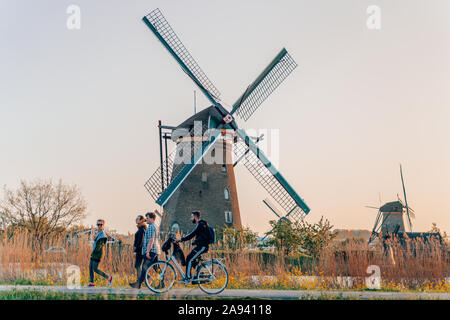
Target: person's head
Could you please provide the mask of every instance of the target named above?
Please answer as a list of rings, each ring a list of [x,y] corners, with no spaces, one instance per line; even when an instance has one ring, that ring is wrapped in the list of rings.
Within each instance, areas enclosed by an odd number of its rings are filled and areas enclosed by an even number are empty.
[[[154,222],[156,218],[156,214],[153,212],[149,212],[145,214],[146,219],[147,223],[151,224],[152,223]]]
[[[143,216],[142,215],[138,215],[136,219],[136,223],[137,225],[141,225],[145,220]]]
[[[97,229],[100,231],[104,229],[105,222],[106,221],[102,219],[98,219],[97,222]]]
[[[191,213],[191,217],[190,219],[193,224],[199,223],[198,222],[201,218],[201,212],[197,210],[198,211],[192,211]]]

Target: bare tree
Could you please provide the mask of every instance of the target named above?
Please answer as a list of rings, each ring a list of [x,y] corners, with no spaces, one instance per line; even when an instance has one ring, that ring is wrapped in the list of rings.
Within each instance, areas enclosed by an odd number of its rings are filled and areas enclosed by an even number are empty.
[[[19,188],[12,190],[4,186],[4,198],[0,205],[0,220],[5,228],[22,228],[26,229],[38,239],[43,239],[48,236],[66,230],[86,217],[86,204],[78,188],[74,185],[64,185],[60,179],[56,185],[50,180],[45,181],[40,179],[32,182],[21,180]]]

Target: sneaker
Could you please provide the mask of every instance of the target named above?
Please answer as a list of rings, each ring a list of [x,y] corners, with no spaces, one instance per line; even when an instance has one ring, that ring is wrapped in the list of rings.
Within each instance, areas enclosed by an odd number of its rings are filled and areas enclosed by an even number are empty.
[[[138,289],[142,288],[141,287],[141,285],[137,282],[133,282],[135,283],[129,283],[130,287]]]
[[[109,287],[110,289],[113,281],[113,277],[111,275],[108,280]]]
[[[94,283],[90,283],[89,282],[88,287],[95,287],[95,284]]]

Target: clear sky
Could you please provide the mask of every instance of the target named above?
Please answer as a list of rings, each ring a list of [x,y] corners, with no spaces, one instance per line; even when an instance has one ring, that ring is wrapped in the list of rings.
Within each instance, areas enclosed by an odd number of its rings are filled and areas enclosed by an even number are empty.
[[[379,205],[379,193],[383,202],[394,201],[401,192],[398,164],[403,164],[409,203],[415,210],[414,231],[427,231],[435,221],[442,230],[450,230],[450,2],[443,0],[426,1],[406,0],[389,1],[341,0],[288,1],[234,0],[221,1],[201,0],[182,1],[66,0],[0,0],[0,184],[15,188],[21,179],[49,178],[79,185],[87,201],[89,213],[86,223],[92,225],[97,217],[106,218],[108,226],[121,232],[134,231],[134,216],[157,207],[142,185],[159,164],[158,119],[170,125],[179,124],[193,113],[193,91],[195,87],[140,19],[158,6],[188,49],[221,92],[224,101],[231,105],[282,47],[286,47],[300,66],[260,108],[250,121],[238,123],[244,128],[279,129],[281,139],[279,169],[312,209],[307,221],[316,222],[323,214],[336,228],[371,229],[377,213],[364,205]],[[236,171],[238,192],[243,223],[260,232],[269,230],[268,221],[274,217],[261,202],[267,196],[241,165]],[[81,8],[81,30],[68,30],[66,9],[73,3]],[[368,30],[366,8],[376,4],[381,10],[381,29]],[[208,106],[207,101],[198,94],[199,109]]]

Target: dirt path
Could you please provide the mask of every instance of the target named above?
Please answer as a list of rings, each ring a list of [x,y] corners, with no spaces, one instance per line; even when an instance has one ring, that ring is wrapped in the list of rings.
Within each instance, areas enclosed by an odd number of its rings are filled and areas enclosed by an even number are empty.
[[[228,298],[243,298],[266,299],[295,299],[310,298],[314,299],[321,298],[329,298],[370,299],[392,299],[396,300],[413,299],[427,299],[450,300],[450,293],[431,293],[397,292],[359,291],[319,291],[309,290],[305,291],[289,290],[256,290],[234,289],[229,289],[216,296],[209,296],[196,288],[194,289],[172,289],[167,293],[162,295],[163,298],[174,299],[211,297]],[[114,288],[110,289],[101,287],[91,288],[70,289],[66,287],[58,286],[24,286],[0,285],[0,291],[21,290],[32,290],[51,291],[65,293],[96,294],[123,294],[131,297],[139,294],[150,295],[155,295],[149,289],[143,288],[139,290],[128,288]]]

